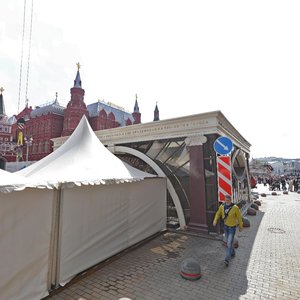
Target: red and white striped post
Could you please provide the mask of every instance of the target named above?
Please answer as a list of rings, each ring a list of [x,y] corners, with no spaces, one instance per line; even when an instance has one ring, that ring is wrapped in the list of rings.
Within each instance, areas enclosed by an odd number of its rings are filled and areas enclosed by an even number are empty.
[[[218,191],[219,201],[224,202],[225,200],[225,195],[230,195],[232,198],[232,182],[231,161],[231,156],[225,155],[227,156],[217,156],[217,162],[218,182]]]

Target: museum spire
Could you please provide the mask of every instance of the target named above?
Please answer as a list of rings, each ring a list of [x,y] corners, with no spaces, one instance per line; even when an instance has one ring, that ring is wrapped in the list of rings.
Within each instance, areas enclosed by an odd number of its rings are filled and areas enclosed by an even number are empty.
[[[136,93],[136,98],[134,108],[134,112],[138,112],[139,114],[139,108],[137,99],[138,99],[137,95]]]
[[[2,93],[4,90],[2,86],[0,89],[0,115],[5,115],[5,109],[3,97]]]
[[[160,120],[159,117],[159,112],[157,104],[157,101],[156,104],[154,112],[154,120],[152,121],[159,121]]]
[[[81,79],[79,70],[80,68],[81,67],[79,61],[77,64],[77,72],[76,77],[74,81],[74,87],[81,88]]]

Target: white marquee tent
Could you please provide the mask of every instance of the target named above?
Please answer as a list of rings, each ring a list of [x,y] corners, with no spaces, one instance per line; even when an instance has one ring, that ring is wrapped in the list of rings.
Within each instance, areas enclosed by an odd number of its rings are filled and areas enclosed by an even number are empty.
[[[85,116],[83,116],[75,131],[73,133],[61,147],[43,159],[16,173],[30,178],[37,181],[42,181],[41,186],[44,186],[44,182],[47,182],[47,187],[51,188],[56,187],[57,189],[60,185],[67,186],[81,185],[130,182],[135,181],[142,180],[146,177],[155,177],[152,175],[141,171],[128,165],[119,159],[106,148],[99,140],[91,128]]]
[[[18,254],[10,253],[12,258],[17,255],[19,261],[14,274],[9,271],[3,256],[1,260],[3,264],[0,269],[0,281],[6,275],[3,286],[0,282],[0,295],[9,295],[4,299],[38,299],[45,295],[50,286],[64,284],[77,274],[103,260],[152,235],[164,229],[166,225],[166,180],[138,170],[123,162],[106,149],[93,132],[84,116],[75,131],[61,147],[40,161],[14,174],[27,177],[24,181],[25,186],[34,186],[47,189],[28,188],[21,192],[14,192],[10,194],[0,194],[0,202],[7,202],[8,208],[7,215],[17,213],[21,216],[26,210],[26,219],[22,229],[11,229],[10,238],[19,250]],[[20,276],[24,282],[22,292],[19,297],[18,280]],[[6,249],[0,237],[0,252]],[[13,227],[15,218],[10,220],[9,227]],[[40,263],[35,263],[35,256],[39,258]],[[27,251],[30,247],[34,247],[36,251]],[[27,235],[32,236],[32,240],[26,240]],[[27,253],[21,254],[23,247]],[[14,212],[17,206],[19,212]],[[22,240],[24,244],[17,245]],[[11,208],[15,200],[15,206]]]
[[[0,264],[0,300],[39,299],[48,295],[48,276],[50,256],[49,252],[52,223],[53,190],[42,190],[34,188],[25,188],[36,185],[29,180],[15,174],[0,170],[0,251],[1,255]]]

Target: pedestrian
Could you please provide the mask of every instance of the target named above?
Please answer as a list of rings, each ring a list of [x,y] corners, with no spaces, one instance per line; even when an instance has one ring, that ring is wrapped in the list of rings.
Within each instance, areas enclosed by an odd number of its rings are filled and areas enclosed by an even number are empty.
[[[298,192],[299,185],[298,184],[298,179],[299,178],[295,177],[293,182],[294,188],[294,192]]]
[[[293,192],[293,180],[294,182],[293,178],[294,177],[292,177],[289,182],[289,191],[292,192]]]
[[[243,223],[241,214],[240,210],[238,206],[232,203],[231,196],[227,195],[225,197],[225,203],[219,206],[219,208],[215,215],[213,222],[213,226],[217,226],[216,225],[218,221],[221,217],[224,223],[224,228],[225,240],[227,244],[226,255],[224,261],[225,265],[228,266],[230,259],[235,256],[235,251],[233,247],[233,243],[237,225],[239,226],[240,232],[243,228]]]

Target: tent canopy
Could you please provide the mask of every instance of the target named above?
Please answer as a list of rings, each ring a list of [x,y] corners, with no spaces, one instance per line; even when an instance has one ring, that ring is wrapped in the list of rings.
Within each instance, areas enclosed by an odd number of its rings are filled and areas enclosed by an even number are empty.
[[[14,191],[18,191],[23,190],[27,187],[34,187],[35,185],[30,179],[26,178],[23,177],[14,173],[11,173],[4,170],[0,169],[0,192],[6,193]]]
[[[73,133],[62,146],[52,153],[41,160],[28,167],[17,172],[17,174],[25,176],[40,182],[41,188],[46,182],[46,187],[50,188],[62,186],[87,185],[128,182],[141,180],[147,177],[154,177],[154,175],[143,172],[130,166],[118,158],[107,149],[99,140],[91,128],[85,116],[84,115]]]

